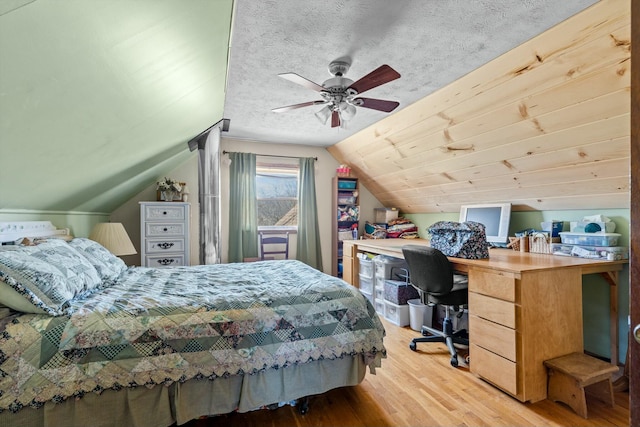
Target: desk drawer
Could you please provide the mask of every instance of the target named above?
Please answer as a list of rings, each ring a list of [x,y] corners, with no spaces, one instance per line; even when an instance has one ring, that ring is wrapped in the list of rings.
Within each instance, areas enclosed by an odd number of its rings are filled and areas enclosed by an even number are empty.
[[[472,343],[470,346],[470,351],[471,371],[475,374],[483,378],[516,397],[518,392],[517,379],[517,364]]]
[[[155,253],[178,252],[183,252],[185,249],[185,244],[184,239],[164,239],[160,240],[146,239],[146,253],[150,254]]]
[[[516,361],[516,330],[500,325],[478,317],[470,310],[470,315],[469,334],[473,343],[501,356],[515,363]]]
[[[487,295],[507,301],[516,302],[517,288],[516,290],[517,282],[516,277],[511,273],[492,270],[486,270],[473,268],[469,272],[469,291],[476,292],[482,294]]]
[[[469,292],[468,297],[469,311],[477,316],[505,326],[516,330],[516,307],[514,303],[494,298],[473,292]]]

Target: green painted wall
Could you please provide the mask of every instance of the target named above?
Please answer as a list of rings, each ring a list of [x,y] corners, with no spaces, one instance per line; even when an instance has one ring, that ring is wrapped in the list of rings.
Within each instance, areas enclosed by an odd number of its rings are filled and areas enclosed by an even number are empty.
[[[600,275],[588,275],[583,277],[583,317],[585,350],[603,357],[610,358],[609,315],[609,285]],[[586,216],[601,214],[606,216],[616,223],[616,233],[621,233],[621,241],[620,245],[629,247],[630,235],[630,211],[626,209],[604,209],[598,211],[586,210],[542,211],[512,212],[509,235],[513,235],[518,231],[530,228],[540,228],[540,222],[552,220],[565,221],[565,231],[569,231],[569,222],[579,220]],[[620,272],[618,291],[619,356],[618,363],[624,363],[628,344],[629,319],[629,270],[628,265]],[[458,221],[458,212],[442,214],[407,214],[402,216],[411,220],[418,226],[420,237],[428,238],[427,228],[435,222],[443,220]],[[562,306],[556,308],[562,311]]]

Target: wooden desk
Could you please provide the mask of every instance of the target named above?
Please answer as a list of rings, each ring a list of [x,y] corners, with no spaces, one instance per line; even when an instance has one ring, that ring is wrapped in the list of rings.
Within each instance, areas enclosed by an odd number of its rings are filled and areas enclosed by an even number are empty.
[[[605,261],[514,251],[510,249],[491,249],[489,259],[474,260],[449,257],[455,270],[469,274],[470,371],[522,401],[539,401],[547,397],[547,373],[543,361],[574,352],[583,352],[582,297],[582,274],[601,274],[610,285],[611,357],[616,363],[618,358],[617,284],[619,272],[628,261]],[[429,245],[428,239],[382,239],[349,241],[343,241],[343,279],[358,287],[358,252],[366,252],[403,258],[402,246],[408,244]]]

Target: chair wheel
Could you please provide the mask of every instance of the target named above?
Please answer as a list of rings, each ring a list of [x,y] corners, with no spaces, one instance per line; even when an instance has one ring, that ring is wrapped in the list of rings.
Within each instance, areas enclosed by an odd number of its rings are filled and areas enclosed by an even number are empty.
[[[413,342],[413,341],[409,343],[409,347],[412,351],[416,351],[417,350],[417,346],[415,342]]]
[[[459,367],[458,366],[458,360],[456,356],[453,356],[450,361],[451,365],[455,368]]]

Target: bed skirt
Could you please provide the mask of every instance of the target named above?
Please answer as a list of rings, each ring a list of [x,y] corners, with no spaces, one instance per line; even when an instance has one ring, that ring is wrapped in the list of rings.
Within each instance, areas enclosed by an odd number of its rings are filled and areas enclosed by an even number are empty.
[[[106,390],[100,394],[87,394],[83,398],[74,400],[69,399],[60,403],[47,402],[43,407],[37,409],[26,407],[15,414],[8,411],[0,413],[0,427],[84,427],[88,425],[99,427],[116,426],[149,427],[180,425],[202,416],[225,414],[235,411],[246,412],[276,403],[287,402],[307,396],[317,395],[338,387],[358,385],[364,378],[367,366],[362,355],[340,359],[316,361],[262,372],[256,374],[209,380],[190,380],[183,383],[174,383],[168,386],[140,387],[118,391]]]

